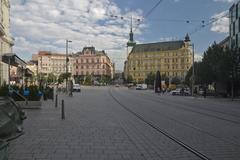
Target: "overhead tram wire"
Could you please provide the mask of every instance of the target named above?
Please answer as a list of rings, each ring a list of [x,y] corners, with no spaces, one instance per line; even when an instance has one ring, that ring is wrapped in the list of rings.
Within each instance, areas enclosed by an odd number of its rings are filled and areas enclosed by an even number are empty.
[[[198,32],[204,28],[212,24],[225,17],[229,18],[229,14],[227,11],[227,13],[219,17],[213,18],[210,19],[208,23],[204,24],[206,23],[201,24],[201,25],[196,27],[194,30],[189,33],[189,35],[192,35]]]
[[[147,18],[160,4],[161,2],[162,4],[163,0],[159,0],[149,11],[145,14],[143,18]],[[140,22],[139,23],[134,30],[134,32],[137,30],[141,23],[142,21],[143,23],[143,20]]]

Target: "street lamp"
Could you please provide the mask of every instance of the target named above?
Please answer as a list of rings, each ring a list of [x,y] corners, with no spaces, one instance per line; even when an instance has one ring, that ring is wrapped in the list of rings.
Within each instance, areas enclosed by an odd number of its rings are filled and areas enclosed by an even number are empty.
[[[194,83],[195,77],[194,73],[195,75],[194,70],[194,44],[193,43],[191,44],[192,48],[192,61],[193,65],[192,66],[192,97],[194,94]]]
[[[68,74],[68,64],[69,60],[68,55],[68,43],[69,43],[73,42],[70,40],[66,40],[66,91],[67,93],[67,88]]]

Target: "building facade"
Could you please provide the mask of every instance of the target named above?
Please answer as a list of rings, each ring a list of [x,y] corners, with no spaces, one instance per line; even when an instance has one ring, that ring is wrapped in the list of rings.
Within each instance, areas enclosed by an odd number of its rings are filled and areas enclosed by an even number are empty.
[[[175,41],[163,42],[144,44],[138,44],[134,46],[128,57],[124,67],[124,76],[126,80],[130,75],[136,83],[140,83],[144,82],[147,76],[151,72],[156,73],[159,69],[161,75],[165,75],[170,78],[177,77],[183,81],[188,71],[192,65],[192,48],[188,34],[184,41]]]
[[[66,73],[66,54],[54,53],[47,51],[39,51],[37,58],[38,60],[38,73],[41,73],[47,75],[51,73],[52,73],[56,76],[58,76],[63,73]],[[73,73],[73,60],[74,60],[72,55],[69,55],[68,58],[69,58],[68,67],[68,73],[74,74]],[[36,56],[35,57],[36,59]]]
[[[0,0],[0,83],[1,85],[4,81],[8,82],[8,76],[9,78],[8,71],[8,65],[2,62],[2,55],[12,52],[12,47],[14,44],[14,39],[11,37],[10,32],[10,26],[9,28],[10,22],[10,4],[9,0]]]
[[[114,65],[111,61],[110,59],[105,52],[106,51],[96,51],[94,47],[84,47],[83,50],[75,55],[74,70],[74,76],[85,77],[88,75],[91,75],[97,79],[99,79],[103,76],[108,76],[109,78],[113,78],[114,72]]]
[[[230,45],[230,48],[239,48],[240,46],[240,1],[237,1],[239,2],[233,4],[229,10],[229,14],[230,18],[229,27]]]

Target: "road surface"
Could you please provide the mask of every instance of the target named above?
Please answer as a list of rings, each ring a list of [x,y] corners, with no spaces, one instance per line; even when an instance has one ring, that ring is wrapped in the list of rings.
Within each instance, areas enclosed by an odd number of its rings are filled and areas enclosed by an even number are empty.
[[[81,93],[74,93],[74,97],[68,97],[62,94],[59,97],[59,104],[58,108],[54,108],[54,102],[50,101],[44,102],[41,110],[26,110],[28,118],[24,123],[25,134],[21,137],[10,144],[9,153],[10,160],[77,160],[81,159],[86,160],[148,160],[196,160],[200,159],[223,160],[240,160],[240,103],[222,99],[208,99],[154,94],[152,91],[145,91],[133,90],[122,87],[83,87]],[[60,101],[62,98],[65,102],[65,120],[61,120],[61,114]]]

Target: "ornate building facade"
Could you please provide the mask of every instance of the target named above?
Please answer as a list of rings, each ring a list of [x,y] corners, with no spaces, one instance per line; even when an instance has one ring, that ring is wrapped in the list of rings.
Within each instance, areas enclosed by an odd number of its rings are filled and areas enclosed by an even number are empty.
[[[14,40],[11,36],[10,31],[10,26],[9,28],[10,22],[10,4],[9,0],[0,0],[0,83],[1,85],[4,81],[8,82],[8,76],[9,78],[8,71],[8,66],[7,64],[2,62],[2,55],[12,52],[12,47],[14,44]]]
[[[39,51],[38,55],[37,53],[38,65],[38,73],[47,74],[45,75],[52,73],[56,76],[58,76],[63,73],[66,73],[66,54],[54,53],[47,51]],[[73,73],[73,60],[74,60],[72,55],[69,55],[68,58],[69,58],[68,67],[68,73],[74,74]],[[36,56],[35,54],[35,58],[36,60]]]
[[[129,76],[131,76],[135,82],[140,83],[144,82],[147,76],[151,72],[156,73],[159,69],[161,75],[165,75],[170,78],[177,77],[183,81],[188,71],[192,65],[192,48],[190,40],[188,34],[184,40],[179,41],[157,42],[158,43],[139,44],[135,45],[130,53],[124,66],[124,70],[125,80]]]
[[[114,65],[111,61],[110,59],[105,52],[106,51],[96,51],[94,47],[84,47],[83,50],[75,55],[74,70],[74,76],[82,77],[83,78],[87,76],[88,75],[92,75],[94,78],[99,79],[103,76],[108,76],[109,78],[113,78],[114,72]]]

